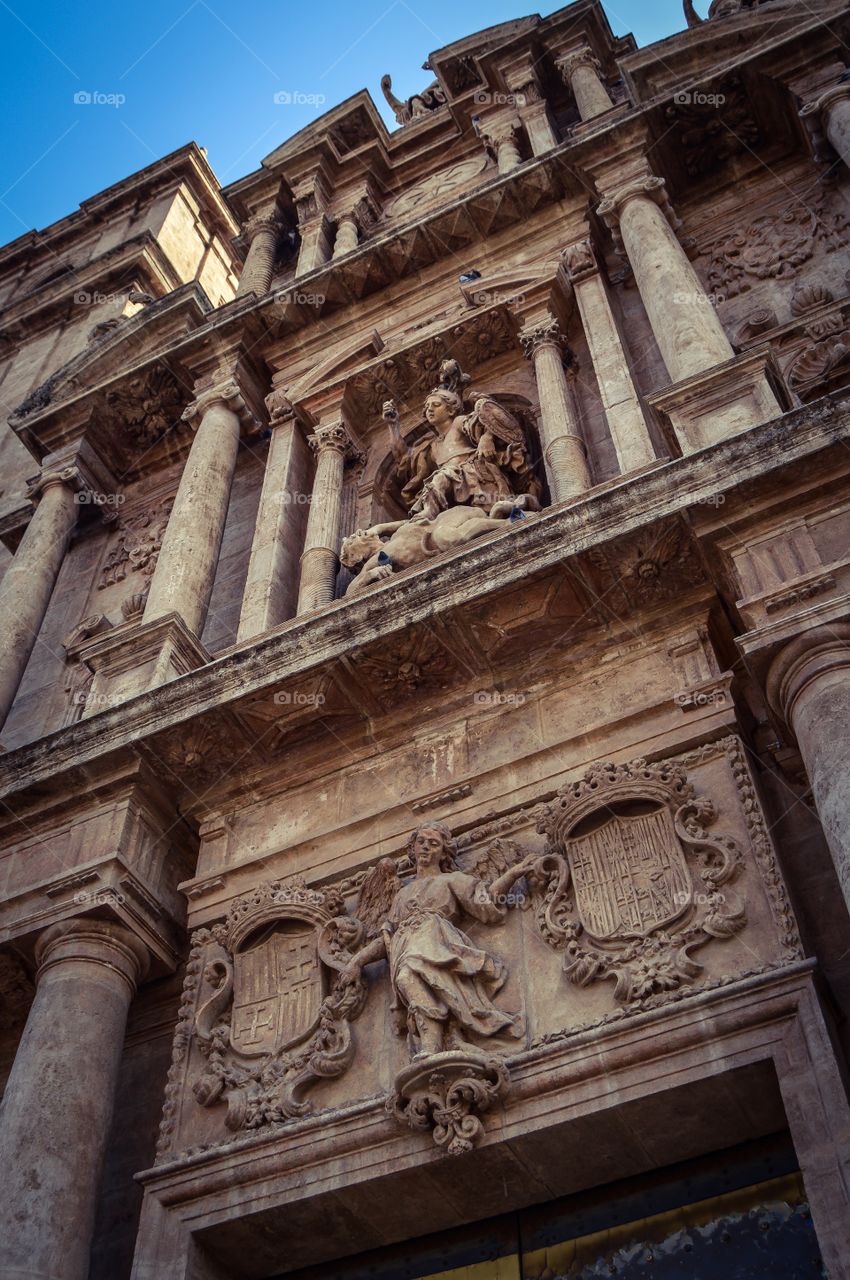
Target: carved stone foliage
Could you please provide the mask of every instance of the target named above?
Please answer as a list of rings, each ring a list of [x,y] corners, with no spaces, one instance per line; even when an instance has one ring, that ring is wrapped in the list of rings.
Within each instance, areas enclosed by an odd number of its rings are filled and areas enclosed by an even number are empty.
[[[108,392],[106,399],[109,409],[129,435],[134,447],[141,450],[152,447],[170,430],[179,426],[186,397],[171,374],[162,365],[155,365],[152,369],[133,376],[118,389]]]
[[[480,1141],[484,1131],[480,1117],[508,1092],[511,1083],[507,1065],[497,1057],[471,1052],[456,1051],[435,1055],[422,1062],[415,1062],[398,1076],[395,1091],[387,1101],[387,1110],[398,1123],[419,1131],[431,1130],[435,1144],[451,1155],[464,1154]]]
[[[139,573],[146,579],[152,578],[174,498],[170,496],[152,503],[150,507],[125,516],[120,516],[118,522],[118,532],[100,572],[98,591],[125,580],[129,574]]]
[[[795,317],[801,317],[813,312],[812,317],[804,327],[805,345],[792,357],[785,370],[788,385],[803,398],[822,393],[827,389],[825,384],[850,362],[850,331],[845,310],[839,306],[824,312],[834,296],[829,289],[819,283],[808,283],[795,288],[789,308]]]
[[[714,172],[733,156],[743,153],[760,141],[760,131],[745,90],[738,80],[713,85],[709,91],[677,94],[672,104],[667,107],[666,114],[675,132],[679,152],[688,176],[695,178]]]
[[[593,588],[604,600],[605,606],[614,613],[624,613],[633,609],[655,605],[676,597],[704,579],[705,572],[689,534],[680,523],[673,521],[657,525],[638,539],[624,538],[590,550],[586,557],[587,568],[582,571],[592,579]]]
[[[701,250],[701,255],[707,258],[706,278],[709,291],[728,298],[749,290],[759,280],[772,278],[783,279],[795,277],[818,250],[828,253],[844,247],[850,242],[850,219],[839,193],[825,190],[812,200],[791,202],[781,209],[760,215],[728,231]]]
[[[674,991],[697,976],[702,968],[692,953],[712,939],[727,939],[747,923],[744,905],[729,887],[741,868],[741,852],[732,837],[709,830],[716,818],[710,801],[697,795],[682,766],[671,762],[651,764],[640,759],[628,764],[600,763],[589,770],[581,780],[563,788],[541,812],[537,829],[548,837],[548,850],[531,874],[538,893],[537,916],[542,935],[550,945],[564,953],[563,968],[569,980],[580,986],[611,979],[616,1000],[626,1004]]]
[[[204,1107],[227,1104],[226,1127],[236,1131],[278,1123],[311,1110],[304,1095],[316,1081],[340,1076],[351,1062],[353,1047],[349,1023],[361,1013],[366,989],[359,980],[340,986],[336,977],[348,955],[340,939],[342,902],[336,890],[308,890],[300,878],[261,884],[253,893],[234,902],[224,923],[194,934],[193,949],[201,964],[192,1034],[207,1064],[191,1088],[197,1102]],[[356,941],[358,926],[349,921],[350,932]]]

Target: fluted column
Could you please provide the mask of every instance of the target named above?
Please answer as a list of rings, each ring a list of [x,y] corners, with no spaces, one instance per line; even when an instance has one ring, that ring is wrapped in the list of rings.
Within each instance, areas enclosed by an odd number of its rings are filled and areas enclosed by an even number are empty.
[[[257,214],[245,224],[244,232],[249,242],[249,249],[239,282],[236,296],[240,297],[252,292],[259,297],[264,296],[269,290],[272,280],[281,226],[280,220],[276,214]]]
[[[31,486],[31,494],[38,497],[38,504],[14,556],[0,583],[0,728],[4,722],[14,700],[44,618],[79,512],[76,490],[79,478],[76,468],[69,467],[54,471],[44,471]]]
[[[772,707],[792,729],[811,785],[816,809],[829,847],[847,905],[850,911],[850,623],[838,623],[807,632],[792,641],[774,658],[767,677],[767,694]]]
[[[549,488],[553,503],[558,503],[590,487],[591,479],[575,401],[564,367],[565,344],[556,320],[552,319],[523,331],[521,337],[524,353],[533,363],[540,407],[541,445]]]
[[[602,403],[617,456],[621,474],[625,474],[655,461],[655,453],[619,333],[591,243],[584,240],[567,247],[562,256],[578,307]]]
[[[240,418],[230,404],[239,400],[240,392],[235,382],[228,382],[205,392],[184,415],[191,421],[200,420],[178,488],[152,581],[143,619],[146,624],[171,613],[180,614],[188,628],[195,636],[200,636],[205,622],[216,571],[236,463],[240,432]]]
[[[588,46],[571,52],[558,59],[556,64],[565,83],[572,93],[582,120],[586,120],[607,112],[615,105],[601,80],[599,63]]]
[[[734,352],[717,315],[671,224],[676,221],[668,202],[663,178],[648,176],[630,183],[608,197],[599,207],[599,213],[621,239],[656,341],[672,381],[677,382],[731,359]]]
[[[89,1272],[89,1254],[100,1178],[111,1122],[129,1004],[148,967],[147,951],[128,930],[114,924],[88,918],[59,923],[42,934],[36,949],[38,971],[36,992],[0,1108],[0,1166],[5,1178],[0,1204],[0,1276],[30,1280],[86,1280]]]
[[[343,421],[319,427],[308,441],[316,456],[316,466],[303,553],[301,559],[301,578],[297,610],[299,614],[322,607],[333,600],[337,572],[341,505],[345,460],[357,453]]]
[[[518,120],[506,120],[494,124],[482,134],[482,142],[496,155],[498,172],[502,174],[509,172],[521,163],[521,157],[517,138],[520,130],[520,124]]]

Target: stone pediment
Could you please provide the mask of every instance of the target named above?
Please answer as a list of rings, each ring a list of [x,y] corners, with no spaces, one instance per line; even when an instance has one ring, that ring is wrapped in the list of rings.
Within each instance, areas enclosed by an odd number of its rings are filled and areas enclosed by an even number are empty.
[[[369,92],[365,89],[359,91],[344,102],[319,116],[279,146],[262,160],[262,167],[267,170],[275,170],[316,147],[322,148],[331,138],[340,156],[370,141],[388,142],[388,132]]]
[[[191,398],[192,383],[171,357],[167,362],[159,357],[177,339],[200,327],[213,308],[198,283],[191,283],[108,327],[80,353],[33,390],[9,418],[10,425],[38,456],[46,454],[67,431],[70,419],[91,425],[90,431],[108,438],[108,455],[125,469],[133,470],[133,457],[141,450],[147,453],[180,417],[183,407]]]
[[[57,410],[59,406],[107,384],[112,378],[116,369],[125,370],[141,367],[182,332],[191,332],[202,323],[213,308],[202,288],[194,282],[176,290],[133,315],[122,319],[89,342],[86,348],[32,391],[11,415],[10,424],[17,430],[32,426],[40,419]]]

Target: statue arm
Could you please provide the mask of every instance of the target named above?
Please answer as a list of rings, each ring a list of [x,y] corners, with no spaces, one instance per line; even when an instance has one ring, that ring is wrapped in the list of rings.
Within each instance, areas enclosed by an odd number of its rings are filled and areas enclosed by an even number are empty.
[[[341,971],[339,980],[342,985],[347,985],[359,980],[365,965],[387,957],[386,943],[382,932],[365,945],[352,957]]]

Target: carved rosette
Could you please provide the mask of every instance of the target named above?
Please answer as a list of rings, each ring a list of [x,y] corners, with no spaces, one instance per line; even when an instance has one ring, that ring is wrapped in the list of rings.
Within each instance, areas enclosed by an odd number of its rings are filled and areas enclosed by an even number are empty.
[[[367,991],[361,981],[339,987],[336,975],[350,957],[348,942],[356,946],[361,939],[358,924],[340,915],[344,907],[337,889],[309,890],[300,877],[286,882],[267,882],[233,903],[226,921],[192,939],[200,946],[193,1037],[207,1064],[191,1088],[197,1102],[205,1108],[226,1102],[225,1126],[232,1131],[255,1129],[307,1113],[311,1105],[302,1095],[318,1080],[342,1076],[352,1060],[353,1044],[349,1025],[361,1012]]]
[[[675,991],[702,971],[692,952],[712,939],[729,939],[747,923],[744,905],[728,887],[740,870],[742,858],[736,842],[729,836],[707,830],[716,818],[710,801],[697,796],[682,766],[671,762],[648,763],[640,759],[629,764],[599,763],[579,781],[561,789],[554,800],[540,811],[538,830],[548,836],[548,847],[532,878],[537,896],[537,920],[545,941],[564,953],[563,966],[569,981],[581,986],[612,978],[617,1001],[631,1003]]]
[[[472,1050],[459,1050],[434,1054],[414,1062],[397,1075],[394,1092],[387,1101],[387,1110],[399,1124],[418,1131],[432,1131],[434,1143],[451,1155],[465,1154],[481,1141],[484,1131],[480,1117],[507,1094],[510,1087],[509,1071],[504,1059]]]

